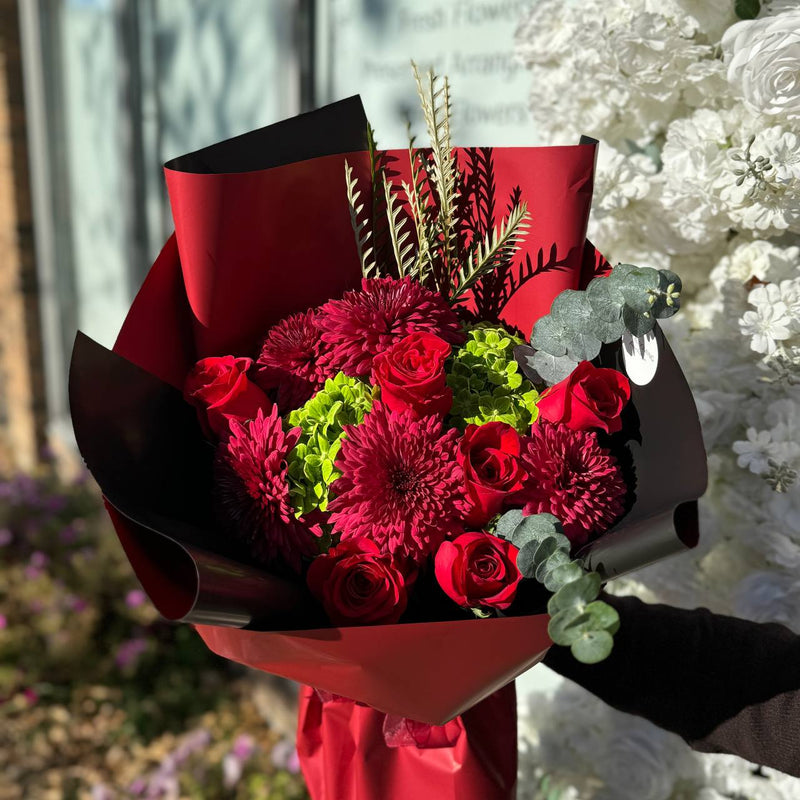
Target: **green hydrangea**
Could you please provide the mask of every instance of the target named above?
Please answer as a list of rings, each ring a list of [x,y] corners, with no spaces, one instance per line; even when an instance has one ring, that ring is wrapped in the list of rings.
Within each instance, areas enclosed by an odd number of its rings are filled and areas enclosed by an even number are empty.
[[[470,329],[466,343],[455,352],[448,366],[447,384],[452,388],[454,398],[450,422],[463,429],[468,424],[481,424],[491,421],[503,421],[513,426],[523,434],[538,417],[537,401],[539,396],[535,388],[521,373],[513,355],[513,347],[524,343],[521,339],[500,326],[481,324]]]
[[[328,502],[330,485],[340,476],[334,465],[344,435],[342,426],[359,424],[373,405],[372,387],[360,380],[347,376],[340,372],[332,379],[327,380],[323,389],[301,407],[291,412],[286,423],[288,428],[301,427],[302,433],[296,446],[288,456],[288,477],[292,501],[298,516],[316,509],[326,510]]]

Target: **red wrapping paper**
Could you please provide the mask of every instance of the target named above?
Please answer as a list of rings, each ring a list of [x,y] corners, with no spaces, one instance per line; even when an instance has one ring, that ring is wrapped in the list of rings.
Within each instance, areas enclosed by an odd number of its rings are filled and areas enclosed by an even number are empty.
[[[406,725],[371,708],[348,701],[329,700],[324,703],[314,690],[305,686],[301,692],[298,728],[298,752],[310,793],[315,800],[470,800],[514,800],[517,775],[516,698],[512,682],[442,728],[434,729]],[[387,735],[387,722],[401,728],[401,735]]]
[[[428,798],[507,800],[513,797],[516,778],[516,714],[512,679],[541,659],[549,646],[546,615],[523,617],[352,628],[269,632],[200,625],[197,630],[211,649],[227,658],[360,701],[323,701],[308,688],[302,691],[298,738],[300,760],[314,800]],[[209,355],[252,354],[263,331],[286,315],[320,303],[358,284],[361,276],[344,193],[345,158],[368,187],[368,155],[361,150],[251,171],[166,171],[176,231],[153,266],[126,319],[114,349],[116,353],[178,389],[195,360]],[[591,199],[595,145],[590,143],[571,147],[493,149],[491,156],[497,200],[496,222],[506,213],[508,195],[518,186],[531,214],[531,227],[516,261],[522,284],[500,317],[527,335],[561,290],[582,287],[607,264],[584,239]],[[171,596],[164,570],[139,569],[140,578],[154,600]],[[116,513],[111,518],[127,548],[148,532]],[[406,151],[388,153],[397,177],[409,178]]]

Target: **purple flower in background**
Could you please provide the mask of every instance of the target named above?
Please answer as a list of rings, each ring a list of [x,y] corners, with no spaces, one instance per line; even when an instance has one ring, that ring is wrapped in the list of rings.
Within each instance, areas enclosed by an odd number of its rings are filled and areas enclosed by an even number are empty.
[[[231,789],[238,783],[241,778],[244,766],[253,754],[255,750],[255,743],[251,736],[242,733],[235,741],[231,750],[223,759],[223,768],[224,784],[226,788]]]
[[[136,777],[130,784],[127,789],[128,793],[136,797],[141,797],[147,788],[147,782],[145,778],[141,777]]]
[[[71,524],[64,527],[59,533],[59,541],[63,544],[71,544],[76,541],[78,534],[76,527]]]
[[[27,566],[24,573],[29,580],[34,580],[40,576],[49,562],[49,557],[41,551],[34,551],[31,555]]]
[[[120,644],[115,657],[115,663],[119,669],[127,669],[132,668],[147,648],[148,644],[146,639],[142,637],[137,637],[125,641]]]
[[[127,607],[132,608],[139,608],[146,600],[146,594],[140,589],[132,589],[127,594],[125,600]]]
[[[13,540],[13,535],[11,531],[7,528],[0,528],[0,547],[4,547],[10,544]]]
[[[276,744],[273,749],[271,755],[272,762],[277,768],[286,770],[296,775],[300,771],[299,759],[296,748],[295,743],[288,739],[283,739]]]
[[[67,505],[67,500],[65,497],[57,495],[50,495],[45,498],[41,504],[41,506],[45,511],[54,515],[57,514],[65,509]]]
[[[0,614],[0,630],[6,629],[7,627],[7,619],[5,615],[4,614]]]
[[[92,800],[114,800],[115,795],[105,784],[99,783],[93,786],[91,792]]]
[[[69,595],[66,599],[66,605],[68,609],[74,613],[79,613],[85,610],[88,606],[88,602],[83,598],[73,595]]]

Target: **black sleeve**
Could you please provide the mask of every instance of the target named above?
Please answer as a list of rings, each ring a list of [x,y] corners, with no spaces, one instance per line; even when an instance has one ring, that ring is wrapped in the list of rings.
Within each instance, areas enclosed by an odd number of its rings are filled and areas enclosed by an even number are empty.
[[[605,600],[619,611],[621,623],[610,658],[597,665],[584,665],[576,661],[567,648],[553,646],[543,662],[566,678],[573,680],[616,709],[648,719],[660,727],[678,734],[694,749],[705,752],[730,753],[800,778],[800,637],[780,624],[759,624],[712,613],[703,608],[689,611],[662,605],[647,605],[636,598],[605,596]]]

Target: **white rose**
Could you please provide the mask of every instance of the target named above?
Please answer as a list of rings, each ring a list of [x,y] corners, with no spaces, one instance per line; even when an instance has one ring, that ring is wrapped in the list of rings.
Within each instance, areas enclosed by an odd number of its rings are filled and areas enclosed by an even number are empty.
[[[722,45],[728,70],[728,80],[753,110],[770,115],[783,114],[790,116],[800,116],[800,9],[786,12],[774,17],[739,22],[728,29],[722,39]]]

